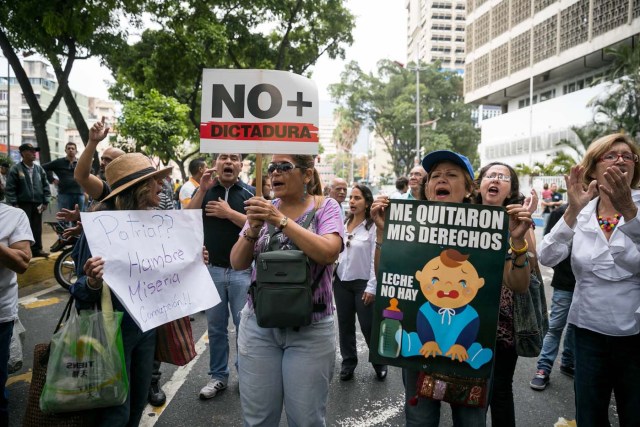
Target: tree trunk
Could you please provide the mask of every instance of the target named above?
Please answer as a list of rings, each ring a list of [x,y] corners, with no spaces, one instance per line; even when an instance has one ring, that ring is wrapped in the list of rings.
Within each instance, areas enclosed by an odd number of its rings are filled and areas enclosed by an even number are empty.
[[[68,86],[63,95],[64,97],[65,103],[70,114],[79,133],[84,146],[87,146],[89,135],[89,129],[85,120],[69,87]],[[92,168],[95,172],[99,170],[99,156],[97,150],[93,156]]]
[[[46,124],[47,120],[43,116],[42,114],[36,114],[32,112],[32,120],[35,132],[36,139],[40,150],[40,159],[39,157],[41,163],[47,163],[51,161],[50,151],[47,132],[46,129]]]

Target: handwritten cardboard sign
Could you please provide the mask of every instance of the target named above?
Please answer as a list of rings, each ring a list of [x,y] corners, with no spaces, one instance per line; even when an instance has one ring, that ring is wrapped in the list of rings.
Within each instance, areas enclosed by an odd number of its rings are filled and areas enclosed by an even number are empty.
[[[494,362],[498,311],[506,253],[509,246],[507,238],[508,217],[504,208],[478,205],[392,200],[386,214],[384,236],[377,275],[378,282],[372,329],[370,359],[374,363],[394,365],[423,371],[438,378],[446,378],[450,385],[448,393],[455,396],[450,398],[433,396],[438,399],[463,404],[472,404],[473,393],[459,384],[459,379],[476,379],[475,384],[485,388]]]
[[[204,69],[203,73],[200,134],[201,152],[218,153],[222,152],[280,154],[318,154],[318,140],[319,111],[317,86],[312,80],[289,72],[268,70],[246,70]]]
[[[142,330],[146,331],[168,322],[212,307],[220,302],[220,297],[202,259],[203,243],[202,210],[196,209],[169,211],[150,210],[138,211],[101,211],[81,214],[83,227],[93,256],[100,256],[105,260],[104,279]]]

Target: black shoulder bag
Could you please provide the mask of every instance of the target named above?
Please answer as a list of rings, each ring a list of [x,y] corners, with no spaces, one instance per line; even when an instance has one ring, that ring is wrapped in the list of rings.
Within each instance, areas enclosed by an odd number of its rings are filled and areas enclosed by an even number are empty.
[[[259,254],[256,260],[256,280],[251,286],[249,291],[252,297],[257,323],[262,328],[295,328],[311,325],[313,312],[322,312],[327,308],[325,303],[313,304],[313,294],[327,266],[324,266],[317,277],[311,282],[311,261],[303,252],[297,249],[285,250],[280,249],[280,240],[274,237],[276,233],[275,227],[269,224],[269,232],[270,238],[267,251]],[[308,228],[315,215],[315,208],[301,226]]]

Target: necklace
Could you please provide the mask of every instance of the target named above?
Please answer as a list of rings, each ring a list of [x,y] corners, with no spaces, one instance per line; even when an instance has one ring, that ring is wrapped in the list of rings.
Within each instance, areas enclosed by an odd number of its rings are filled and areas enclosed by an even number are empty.
[[[620,216],[621,215],[616,213],[613,219],[609,217],[605,219],[600,215],[599,214],[597,218],[600,228],[607,232],[609,232],[613,231],[619,222]]]

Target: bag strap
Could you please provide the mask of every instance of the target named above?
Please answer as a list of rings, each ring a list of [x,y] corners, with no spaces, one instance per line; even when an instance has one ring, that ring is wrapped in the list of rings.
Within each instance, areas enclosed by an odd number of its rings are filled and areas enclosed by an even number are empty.
[[[279,243],[279,240],[273,239],[274,235],[281,231],[277,231],[273,225],[269,223],[268,226],[268,232],[270,237],[268,246],[266,251],[280,250],[280,248],[273,248],[274,243]],[[308,229],[312,221],[315,217],[318,208],[315,204],[313,208],[305,220],[301,225],[302,228]],[[292,246],[297,247],[293,242],[291,242]]]
[[[69,319],[73,305],[74,299],[73,295],[71,295],[62,313],[62,314],[57,323],[57,325],[54,331],[54,334],[58,332],[65,322]]]

